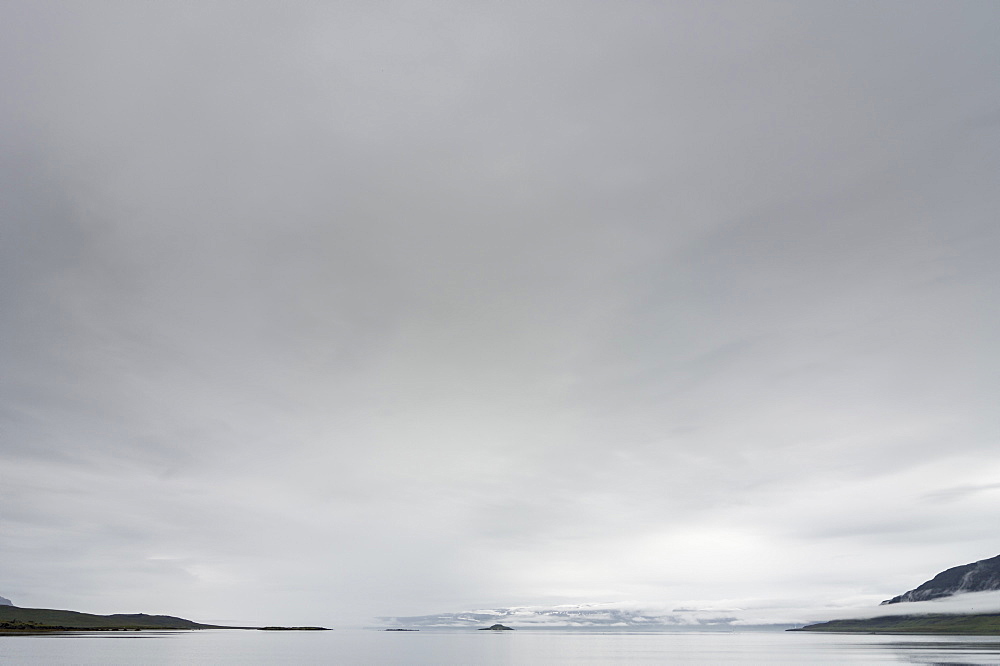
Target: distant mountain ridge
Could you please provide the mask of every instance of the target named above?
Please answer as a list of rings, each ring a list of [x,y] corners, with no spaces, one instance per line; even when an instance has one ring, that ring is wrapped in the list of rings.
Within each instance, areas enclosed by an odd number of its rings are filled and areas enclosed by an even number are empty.
[[[907,633],[937,634],[1000,635],[1000,613],[929,613],[836,620],[814,624],[792,630],[813,632],[895,634]],[[936,600],[960,594],[1000,590],[1000,556],[991,558],[947,569],[914,589],[882,602],[881,605]]]
[[[4,597],[0,597],[0,606],[12,606],[13,604],[10,600]]]
[[[379,619],[386,623],[427,628],[465,627],[476,628],[502,620],[522,628],[532,627],[543,628],[571,627],[580,628],[622,627],[641,628],[661,628],[674,625],[689,627],[693,623],[706,628],[712,625],[725,625],[728,629],[728,623],[737,618],[725,614],[697,620],[676,618],[671,614],[654,614],[638,610],[614,608],[599,604],[583,604],[552,607],[521,607],[489,609],[421,616],[399,617],[384,617]]]
[[[931,600],[963,593],[1000,590],[1000,555],[995,557],[947,569],[915,588],[881,603],[883,605]]]
[[[775,624],[741,621],[739,608],[653,607],[627,602],[604,603],[490,608],[454,613],[442,613],[433,615],[380,617],[383,626],[427,629],[465,628],[474,629],[500,622],[515,629],[538,629],[624,631],[689,631],[695,628],[699,631],[731,631],[737,626],[744,630],[787,628],[793,625],[785,623]]]

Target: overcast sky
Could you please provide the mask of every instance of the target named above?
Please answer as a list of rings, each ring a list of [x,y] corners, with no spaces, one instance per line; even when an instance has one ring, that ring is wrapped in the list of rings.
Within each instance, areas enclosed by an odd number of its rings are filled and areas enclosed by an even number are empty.
[[[1000,4],[991,2],[67,2],[23,1],[0,4],[0,594],[23,606],[174,614],[209,622],[363,624],[375,616],[450,612],[489,606],[574,603],[818,605],[885,600],[945,568],[1000,554],[1000,39]]]

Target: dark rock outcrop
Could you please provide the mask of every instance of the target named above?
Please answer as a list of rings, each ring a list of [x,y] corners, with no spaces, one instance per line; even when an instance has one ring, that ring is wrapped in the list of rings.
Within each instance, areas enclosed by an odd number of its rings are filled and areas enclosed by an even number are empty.
[[[1000,556],[995,557],[948,569],[938,574],[932,579],[905,593],[882,602],[882,605],[905,602],[926,601],[963,593],[1000,590]]]

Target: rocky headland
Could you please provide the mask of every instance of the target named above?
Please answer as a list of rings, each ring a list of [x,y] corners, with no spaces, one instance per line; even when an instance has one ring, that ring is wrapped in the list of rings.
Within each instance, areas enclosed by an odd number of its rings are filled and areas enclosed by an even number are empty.
[[[1000,590],[1000,555],[995,557],[947,569],[917,587],[902,594],[882,602],[882,605],[932,600],[963,593]]]
[[[791,631],[850,633],[1000,635],[1000,613],[916,613],[902,615],[891,615],[871,618],[835,620],[794,629]],[[960,594],[1000,590],[1000,556],[946,569],[915,588],[881,603],[887,605],[937,600]]]

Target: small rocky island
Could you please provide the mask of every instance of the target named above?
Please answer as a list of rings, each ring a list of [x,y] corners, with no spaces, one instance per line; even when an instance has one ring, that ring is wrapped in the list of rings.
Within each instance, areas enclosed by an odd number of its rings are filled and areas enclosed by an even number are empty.
[[[513,631],[513,628],[497,623],[491,626],[478,629],[480,631]]]

